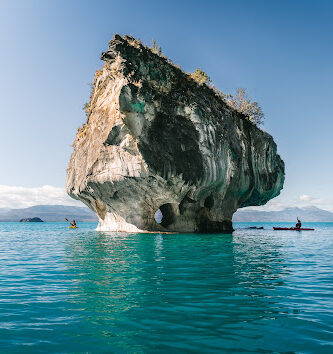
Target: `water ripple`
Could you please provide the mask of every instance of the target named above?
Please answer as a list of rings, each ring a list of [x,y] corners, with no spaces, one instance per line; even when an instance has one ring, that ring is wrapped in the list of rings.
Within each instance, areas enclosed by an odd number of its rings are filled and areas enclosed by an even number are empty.
[[[68,230],[66,224],[56,223],[32,224],[0,223],[0,346],[3,352],[100,352],[242,352],[332,352],[333,293],[332,268],[333,224],[318,224],[314,233],[294,233],[239,229],[231,235],[193,235],[125,234],[99,233],[94,231],[95,224],[84,224],[77,230]]]

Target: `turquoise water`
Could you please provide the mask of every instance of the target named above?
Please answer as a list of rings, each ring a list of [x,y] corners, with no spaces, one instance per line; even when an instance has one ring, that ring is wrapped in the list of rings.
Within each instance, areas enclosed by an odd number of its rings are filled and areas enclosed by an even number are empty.
[[[316,232],[271,231],[272,224],[263,224],[267,230],[245,230],[246,224],[234,224],[240,228],[231,235],[213,235],[110,234],[93,231],[97,224],[81,224],[78,230],[67,230],[67,224],[57,223],[30,224],[26,223],[0,223],[0,348],[2,352],[202,352],[287,352],[318,353],[332,352],[333,296],[333,224],[310,224],[316,227]]]

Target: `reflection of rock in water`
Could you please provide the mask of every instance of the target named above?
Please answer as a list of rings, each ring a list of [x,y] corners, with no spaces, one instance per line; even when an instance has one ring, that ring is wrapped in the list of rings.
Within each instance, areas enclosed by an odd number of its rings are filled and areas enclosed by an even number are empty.
[[[184,336],[184,341],[188,341],[187,335],[205,336],[213,334],[227,338],[237,325],[242,331],[244,323],[275,317],[285,311],[270,292],[276,291],[283,282],[282,278],[287,272],[285,262],[278,246],[267,237],[260,240],[253,238],[244,242],[244,236],[190,235],[156,235],[152,234],[138,235],[116,235],[91,233],[71,239],[67,246],[68,257],[66,266],[75,279],[75,292],[72,299],[83,308],[82,315],[103,335],[111,336],[109,340],[123,341],[139,350],[141,341],[149,333],[151,341],[157,341],[162,346],[168,342],[168,335]],[[250,331],[249,335],[256,335]]]

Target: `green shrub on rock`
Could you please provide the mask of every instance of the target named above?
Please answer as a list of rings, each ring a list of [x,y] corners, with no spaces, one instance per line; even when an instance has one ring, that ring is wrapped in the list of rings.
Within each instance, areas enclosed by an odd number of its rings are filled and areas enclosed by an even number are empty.
[[[200,85],[204,84],[208,84],[212,81],[211,80],[207,74],[208,73],[206,73],[198,68],[197,68],[195,72],[191,74],[190,73],[190,77],[200,84]]]

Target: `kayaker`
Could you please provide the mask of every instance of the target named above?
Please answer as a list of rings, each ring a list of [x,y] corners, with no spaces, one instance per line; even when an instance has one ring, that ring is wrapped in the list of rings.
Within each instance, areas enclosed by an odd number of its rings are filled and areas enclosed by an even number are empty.
[[[71,226],[74,227],[76,227],[76,223],[74,219],[73,220]]]
[[[301,222],[297,216],[297,221],[298,221],[296,225],[296,229],[300,229],[302,224],[301,223]]]

